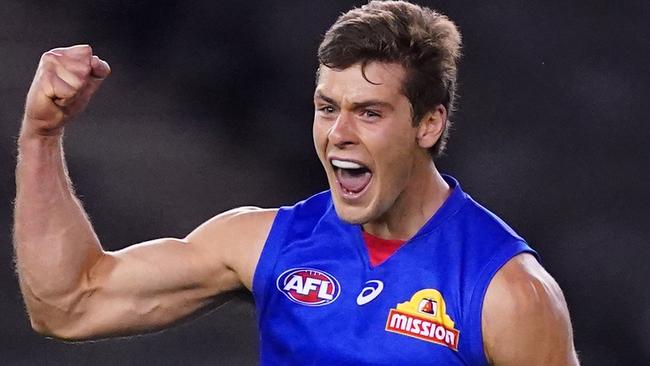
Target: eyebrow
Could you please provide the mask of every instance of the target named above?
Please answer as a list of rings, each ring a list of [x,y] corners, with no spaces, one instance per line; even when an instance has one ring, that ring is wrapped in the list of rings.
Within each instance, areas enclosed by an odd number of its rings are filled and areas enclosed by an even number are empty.
[[[374,99],[365,101],[352,103],[353,109],[358,109],[373,106],[383,107],[392,110],[394,109],[390,103]],[[315,99],[321,99],[326,102],[333,105],[338,108],[340,107],[338,103],[332,98],[325,95],[320,91],[315,91]]]
[[[319,90],[318,89],[315,93],[314,98],[317,99],[321,99],[326,102],[333,105],[338,108],[339,106],[337,102],[333,99],[325,95]]]

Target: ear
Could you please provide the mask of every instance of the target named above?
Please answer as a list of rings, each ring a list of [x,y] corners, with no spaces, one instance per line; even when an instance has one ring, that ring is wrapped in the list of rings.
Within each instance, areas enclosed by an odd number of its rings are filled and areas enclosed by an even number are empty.
[[[439,139],[446,125],[447,113],[446,109],[441,103],[432,110],[424,115],[424,116],[417,127],[417,133],[416,140],[419,146],[425,149],[431,148]]]

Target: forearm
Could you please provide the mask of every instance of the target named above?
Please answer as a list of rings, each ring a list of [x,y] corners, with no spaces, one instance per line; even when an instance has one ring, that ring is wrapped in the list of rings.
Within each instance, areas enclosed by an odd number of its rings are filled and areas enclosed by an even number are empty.
[[[23,130],[19,138],[18,147],[18,160],[16,172],[16,195],[14,219],[14,240],[17,268],[22,292],[31,315],[54,308],[64,311],[69,310],[77,300],[78,293],[85,280],[85,274],[90,267],[102,254],[102,249],[89,221],[79,201],[75,196],[68,177],[63,155],[62,140],[60,136],[40,136]]]

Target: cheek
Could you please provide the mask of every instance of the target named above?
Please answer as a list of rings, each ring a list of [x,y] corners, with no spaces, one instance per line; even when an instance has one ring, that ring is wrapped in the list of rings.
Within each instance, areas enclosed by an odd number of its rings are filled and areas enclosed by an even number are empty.
[[[320,123],[316,117],[315,119],[312,128],[313,139],[315,148],[317,154],[321,160],[324,158],[327,140],[327,129],[321,121]]]
[[[400,164],[399,161],[409,157],[413,152],[414,148],[416,145],[414,132],[410,129],[395,129],[391,130],[385,129],[384,130],[374,131],[371,137],[376,155],[390,164]]]
[[[412,131],[403,131],[399,134],[391,134],[382,139],[382,144],[377,146],[376,154],[377,160],[381,167],[382,179],[385,184],[384,189],[393,190],[400,190],[409,177],[412,166],[412,161],[415,155],[414,142],[414,138],[411,140]]]
[[[400,116],[396,116],[385,120],[376,125],[371,124],[363,126],[365,135],[377,145],[382,145],[383,148],[389,147],[393,148],[408,149],[412,147],[415,143],[415,138],[417,129],[411,125],[410,119]]]

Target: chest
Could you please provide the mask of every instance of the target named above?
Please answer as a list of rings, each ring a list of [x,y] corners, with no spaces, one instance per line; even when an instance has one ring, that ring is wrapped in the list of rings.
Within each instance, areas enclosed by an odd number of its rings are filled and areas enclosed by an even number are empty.
[[[284,246],[273,269],[265,307],[259,315],[262,338],[262,358],[283,356],[283,363],[358,365],[431,364],[433,360],[441,364],[463,364],[462,352],[464,335],[468,330],[463,325],[463,294],[460,268],[450,264],[449,254],[434,253],[437,244],[433,238],[407,243],[379,266],[371,267],[360,235],[351,234],[334,237],[316,235],[309,238],[290,240]]]

